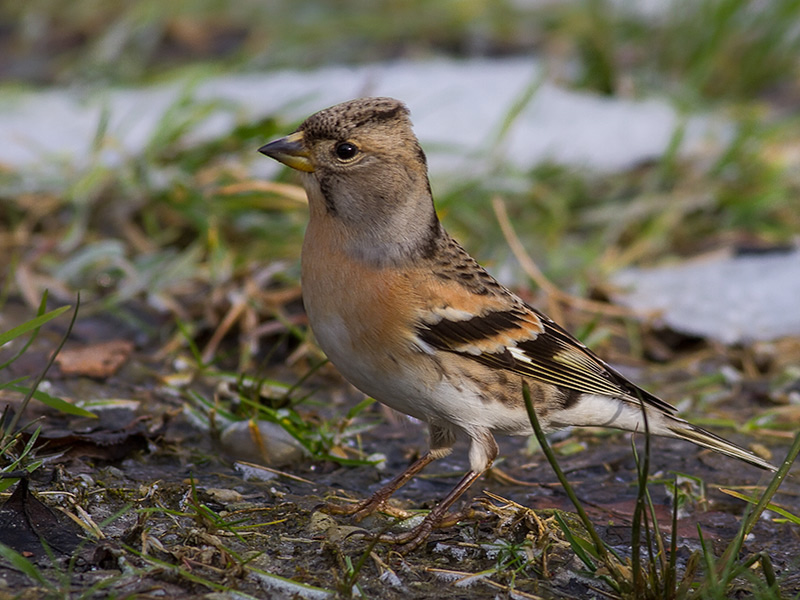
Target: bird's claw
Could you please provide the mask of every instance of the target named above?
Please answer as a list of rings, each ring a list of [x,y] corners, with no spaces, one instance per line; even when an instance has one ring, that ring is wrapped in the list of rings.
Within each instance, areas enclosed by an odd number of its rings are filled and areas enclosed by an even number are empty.
[[[360,502],[350,505],[346,505],[330,503],[325,504],[321,510],[328,514],[347,515],[353,517],[356,522],[359,522],[368,516],[376,512],[382,513],[395,518],[406,519],[413,515],[409,512],[389,504],[386,498],[373,496]]]

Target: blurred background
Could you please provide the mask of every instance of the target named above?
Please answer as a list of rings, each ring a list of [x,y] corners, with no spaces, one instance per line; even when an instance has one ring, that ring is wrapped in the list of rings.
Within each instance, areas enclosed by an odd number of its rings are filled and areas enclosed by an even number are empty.
[[[724,0],[643,2],[609,1],[469,0],[430,2],[420,0],[220,2],[197,0],[111,3],[35,1],[0,6],[0,96],[4,149],[0,152],[1,214],[4,285],[33,303],[45,286],[64,301],[80,288],[87,304],[103,300],[106,309],[134,297],[180,314],[178,295],[218,284],[258,264],[291,261],[269,277],[293,277],[304,221],[301,195],[259,185],[268,178],[292,185],[296,180],[253,152],[260,144],[288,131],[311,112],[356,95],[390,92],[408,101],[429,155],[438,206],[447,225],[483,260],[493,263],[508,283],[522,283],[490,208],[491,196],[501,193],[525,246],[549,277],[584,294],[618,269],[733,244],[764,246],[788,244],[800,229],[798,206],[800,3],[794,0],[753,3]]]
[[[118,450],[104,436],[88,456],[71,457],[62,477],[41,476],[40,489],[70,488],[60,496],[101,522],[114,510],[123,516],[115,538],[141,541],[144,557],[149,534],[167,541],[149,546],[176,568],[211,561],[183,545],[188,529],[235,530],[207,508],[233,506],[194,487],[196,473],[205,485],[232,486],[277,512],[256,543],[237,552],[286,547],[330,489],[366,490],[388,460],[394,473],[425,444],[422,428],[381,412],[343,383],[315,346],[302,309],[298,259],[308,211],[295,173],[256,153],[262,144],[292,131],[308,114],[361,95],[392,95],[406,102],[429,161],[437,209],[446,227],[489,271],[574,331],[586,344],[699,422],[749,445],[766,457],[800,428],[800,258],[800,0],[266,0],[131,0],[124,2],[29,0],[0,5],[0,398],[21,401],[36,378],[46,378],[29,411],[45,411],[49,428],[85,432],[93,410],[108,431],[141,436]],[[561,458],[572,463],[586,497],[611,508],[599,520],[618,522],[621,490],[633,494],[635,474],[628,441],[591,431],[552,440]],[[657,468],[686,470],[701,492],[680,496],[712,529],[725,520],[729,540],[735,533],[742,505],[720,502],[708,513],[703,478],[741,480],[736,468],[685,447],[660,445]],[[324,562],[301,546],[291,559],[259,563],[263,569],[336,590],[358,576],[360,549]],[[519,439],[507,465],[509,494],[531,501],[517,480],[541,481],[551,476],[535,445]],[[797,551],[782,541],[798,539],[762,518],[757,550],[797,574]],[[2,469],[40,469],[37,450],[9,426],[0,455]],[[241,460],[290,465],[305,476],[246,484]],[[67,315],[34,317],[56,307],[75,306],[80,292],[79,317],[52,369],[46,368],[68,327]],[[231,579],[220,570],[202,572],[212,580],[237,581],[248,562],[217,544],[219,566],[243,565]],[[435,478],[407,486],[415,507],[437,496]],[[90,456],[121,466],[118,472],[96,470]],[[797,489],[781,500],[797,515]],[[464,468],[458,451],[442,470]],[[376,590],[389,571],[376,562]],[[184,512],[167,520],[164,505]],[[162,586],[161,565],[148,571]],[[114,578],[126,577],[107,559]],[[499,578],[509,570],[498,558]],[[287,450],[270,448],[261,435]]]
[[[298,281],[298,255],[307,213],[296,175],[255,153],[260,144],[287,133],[312,112],[358,95],[391,94],[407,101],[429,161],[438,210],[449,229],[506,283],[522,290],[562,288],[578,296],[620,299],[614,277],[627,269],[660,265],[720,249],[736,252],[791,248],[800,228],[800,70],[800,1],[749,3],[727,0],[636,2],[601,0],[469,0],[430,2],[420,0],[220,2],[204,0],[107,2],[34,0],[0,6],[0,238],[2,295],[35,308],[46,290],[56,302],[71,303],[80,289],[85,313],[112,312],[133,323],[146,341],[184,352],[197,343],[204,360],[212,360],[223,339],[235,339],[237,367],[247,368],[256,354],[285,358],[306,342]],[[515,235],[542,276],[520,267],[509,246],[509,235]],[[500,227],[499,208],[514,223],[514,232]],[[625,324],[614,330],[627,340]],[[728,343],[742,337],[717,335]]]

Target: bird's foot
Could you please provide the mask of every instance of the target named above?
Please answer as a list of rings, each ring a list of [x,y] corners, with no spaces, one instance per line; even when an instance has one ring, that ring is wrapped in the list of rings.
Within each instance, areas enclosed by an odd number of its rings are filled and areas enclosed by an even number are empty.
[[[377,537],[380,542],[398,545],[397,551],[402,554],[406,554],[417,548],[425,542],[434,529],[451,527],[473,515],[474,511],[469,509],[449,514],[440,514],[433,510],[419,524],[405,532],[397,533],[385,533]]]
[[[406,519],[412,516],[412,514],[400,508],[393,506],[388,503],[388,498],[382,494],[377,493],[364,500],[350,505],[346,505],[331,503],[327,503],[321,510],[329,514],[346,515],[352,516],[357,523],[366,517],[376,512],[380,512],[395,518]]]

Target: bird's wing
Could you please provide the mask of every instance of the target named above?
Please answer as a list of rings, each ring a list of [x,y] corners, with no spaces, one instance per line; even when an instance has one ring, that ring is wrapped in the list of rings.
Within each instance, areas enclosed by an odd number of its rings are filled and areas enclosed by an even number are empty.
[[[637,402],[639,397],[647,404],[667,414],[676,414],[676,408],[635,385],[603,361],[584,345],[548,317],[509,294],[507,308],[489,308],[478,300],[475,305],[483,304],[483,310],[470,311],[462,309],[434,309],[419,322],[416,333],[421,346],[458,354],[496,368],[506,370],[577,392],[604,395]]]

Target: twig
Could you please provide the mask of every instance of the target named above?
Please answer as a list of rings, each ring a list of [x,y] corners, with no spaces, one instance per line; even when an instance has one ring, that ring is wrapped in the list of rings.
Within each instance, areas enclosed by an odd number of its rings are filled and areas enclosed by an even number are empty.
[[[505,204],[499,196],[493,196],[492,201],[492,206],[504,237],[512,252],[525,273],[545,292],[550,300],[550,314],[556,321],[560,321],[558,302],[586,312],[596,313],[614,316],[636,316],[635,311],[624,307],[582,298],[565,292],[560,289],[548,279],[527,252],[516,233],[510,221]]]
[[[248,299],[244,295],[238,296],[234,298],[231,306],[219,325],[210,338],[203,351],[201,357],[203,364],[209,364],[213,359],[217,349],[223,338],[233,326],[242,316],[248,305]]]
[[[296,203],[300,204],[307,205],[307,200],[305,192],[303,188],[296,185],[274,182],[250,180],[220,187],[218,191],[224,195],[235,195],[252,192],[267,192],[274,193]]]

